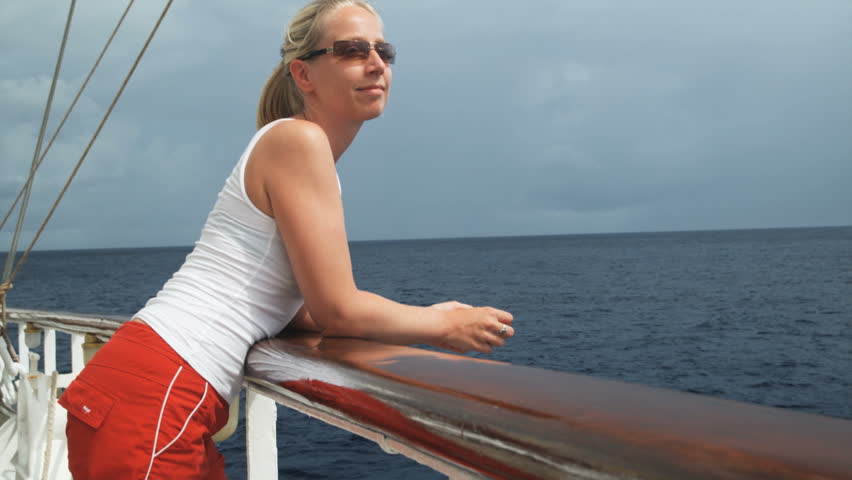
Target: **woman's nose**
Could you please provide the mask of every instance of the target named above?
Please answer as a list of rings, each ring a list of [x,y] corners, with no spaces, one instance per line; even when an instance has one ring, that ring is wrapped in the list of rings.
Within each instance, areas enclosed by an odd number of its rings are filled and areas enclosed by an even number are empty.
[[[367,73],[383,73],[385,68],[386,68],[386,64],[376,50],[371,48],[367,60]]]

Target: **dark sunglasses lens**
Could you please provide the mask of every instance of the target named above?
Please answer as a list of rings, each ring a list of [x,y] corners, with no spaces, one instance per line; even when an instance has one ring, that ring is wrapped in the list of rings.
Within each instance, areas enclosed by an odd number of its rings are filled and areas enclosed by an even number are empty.
[[[370,43],[363,41],[341,41],[339,42],[335,42],[334,47],[334,54],[342,57],[346,59],[354,59],[358,58],[363,59],[369,57],[370,47]]]
[[[375,49],[379,56],[386,62],[390,64],[393,64],[395,60],[396,54],[394,47],[388,43],[375,43]]]
[[[333,54],[347,59],[368,59],[371,48],[371,43],[364,41],[339,41],[334,43],[333,48]],[[388,43],[376,43],[374,47],[377,53],[383,61],[391,64],[394,63],[396,54],[394,47]]]

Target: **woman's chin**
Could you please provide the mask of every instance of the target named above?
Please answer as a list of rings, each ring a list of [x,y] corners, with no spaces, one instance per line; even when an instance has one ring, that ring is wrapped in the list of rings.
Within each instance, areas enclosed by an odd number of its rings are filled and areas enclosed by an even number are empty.
[[[384,105],[380,106],[377,106],[373,108],[364,109],[362,113],[362,117],[363,121],[371,120],[377,118],[381,116],[384,110]]]
[[[387,99],[384,95],[381,97],[375,98],[371,101],[363,102],[358,105],[359,115],[364,122],[381,116],[385,109],[387,103]]]

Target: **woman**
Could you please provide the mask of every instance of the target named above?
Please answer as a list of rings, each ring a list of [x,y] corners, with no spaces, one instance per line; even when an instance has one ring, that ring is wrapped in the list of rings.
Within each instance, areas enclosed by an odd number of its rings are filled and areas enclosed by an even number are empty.
[[[428,307],[406,306],[358,289],[353,279],[335,164],[355,137],[364,121],[380,116],[388,100],[395,50],[384,40],[381,19],[368,3],[351,0],[316,0],[299,11],[288,29],[281,63],[265,85],[258,110],[258,130],[226,182],[191,255],[160,292],[99,351],[59,401],[68,411],[69,464],[75,479],[224,478],[224,462],[210,437],[226,423],[228,403],[240,391],[242,366],[249,347],[260,339],[275,335],[289,323],[294,327],[319,331],[324,335],[358,337],[396,344],[431,344],[448,350],[490,352],[514,334],[511,314],[490,307],[474,308],[453,301]]]

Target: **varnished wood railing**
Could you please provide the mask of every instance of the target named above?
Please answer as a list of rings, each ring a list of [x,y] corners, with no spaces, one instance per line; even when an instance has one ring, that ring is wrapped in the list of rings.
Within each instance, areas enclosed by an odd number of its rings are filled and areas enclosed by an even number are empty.
[[[852,479],[852,421],[589,377],[351,339],[321,339],[316,336],[299,336],[262,341],[248,355],[247,373],[269,396],[284,398],[295,405],[369,432],[368,438],[387,444],[437,468],[446,463],[451,471],[502,479],[574,478],[699,479]]]
[[[388,452],[403,454],[455,478],[542,479],[852,479],[852,421],[582,376],[354,339],[324,338],[314,335],[290,335],[260,342],[248,354],[246,372],[247,452],[250,478],[275,478],[278,472],[274,404],[280,403],[377,442]],[[87,333],[104,339],[117,326],[116,319],[13,310],[11,320],[78,334]],[[74,352],[83,342],[72,342],[72,356],[79,358]]]

